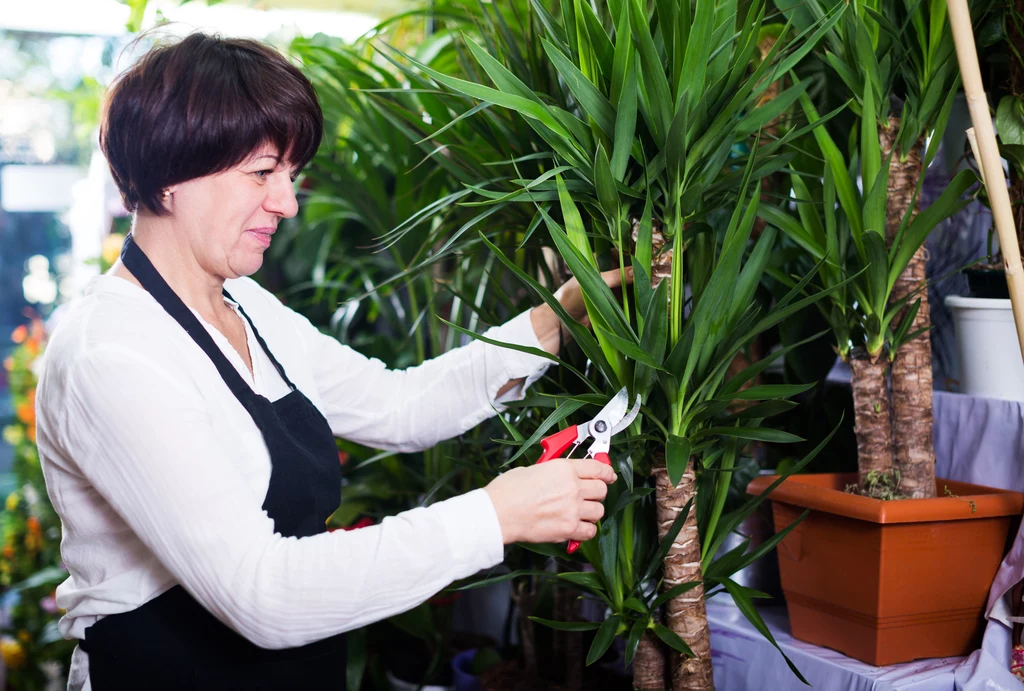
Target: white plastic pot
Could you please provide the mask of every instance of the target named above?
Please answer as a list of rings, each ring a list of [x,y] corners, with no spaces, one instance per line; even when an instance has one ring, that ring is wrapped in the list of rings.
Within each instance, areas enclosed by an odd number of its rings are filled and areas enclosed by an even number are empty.
[[[948,296],[945,300],[953,315],[959,361],[960,381],[960,392],[970,395],[1011,400],[1024,400],[1024,362],[1018,342],[1010,300]]]

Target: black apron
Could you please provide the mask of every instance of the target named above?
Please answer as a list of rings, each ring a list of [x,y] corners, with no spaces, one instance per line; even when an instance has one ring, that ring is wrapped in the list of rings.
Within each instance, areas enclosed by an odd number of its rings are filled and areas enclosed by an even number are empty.
[[[88,654],[90,682],[94,691],[180,690],[201,691],[298,689],[344,691],[347,648],[342,634],[297,648],[274,650],[260,648],[224,625],[178,585],[133,611],[104,617],[87,629],[80,645]],[[272,471],[263,508],[274,522],[275,531],[286,537],[304,537],[326,532],[326,520],[340,504],[341,470],[335,441],[326,419],[290,380],[241,306],[256,339],[292,391],[274,403],[254,392],[232,365],[197,318],[165,282],[129,234],[121,254],[122,261],[143,286],[188,333],[214,363],[224,381],[260,429],[269,451]]]

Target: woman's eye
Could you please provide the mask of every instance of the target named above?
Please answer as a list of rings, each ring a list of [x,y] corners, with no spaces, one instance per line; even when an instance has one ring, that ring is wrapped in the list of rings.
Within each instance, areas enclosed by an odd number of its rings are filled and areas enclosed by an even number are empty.
[[[265,179],[274,171],[270,170],[261,170],[254,173],[259,179]]]

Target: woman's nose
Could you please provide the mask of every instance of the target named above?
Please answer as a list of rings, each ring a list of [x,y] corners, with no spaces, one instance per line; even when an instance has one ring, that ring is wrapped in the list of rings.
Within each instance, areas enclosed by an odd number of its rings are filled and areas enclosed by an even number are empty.
[[[290,218],[296,215],[298,208],[293,182],[287,174],[274,175],[275,179],[264,203],[265,210],[285,218]]]

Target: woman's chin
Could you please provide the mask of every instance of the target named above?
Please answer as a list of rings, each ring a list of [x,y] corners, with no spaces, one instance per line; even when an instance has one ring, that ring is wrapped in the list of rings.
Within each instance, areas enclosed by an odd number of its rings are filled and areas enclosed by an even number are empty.
[[[232,262],[230,268],[234,278],[245,277],[250,276],[258,271],[261,267],[263,263],[263,255],[261,251],[260,253],[246,253],[245,257],[240,258],[236,261]]]

